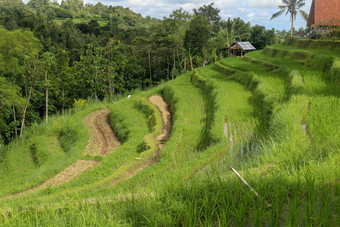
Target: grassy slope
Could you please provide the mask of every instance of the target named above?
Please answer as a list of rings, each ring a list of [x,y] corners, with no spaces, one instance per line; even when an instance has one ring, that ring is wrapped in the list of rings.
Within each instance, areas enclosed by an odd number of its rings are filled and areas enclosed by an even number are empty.
[[[301,64],[301,60],[290,57],[297,48],[276,46],[261,52],[254,52],[248,55],[248,59],[225,59],[216,66],[208,66],[197,70],[193,76],[190,72],[161,86],[139,94],[135,98],[114,103],[108,106],[113,112],[112,123],[120,138],[125,139],[125,144],[104,159],[100,165],[71,182],[57,188],[49,189],[21,198],[0,201],[3,207],[9,206],[14,207],[13,216],[4,215],[1,220],[8,224],[26,224],[33,223],[85,225],[107,225],[113,222],[122,225],[211,225],[215,224],[228,225],[262,225],[266,223],[272,225],[318,225],[331,226],[338,223],[339,199],[340,151],[340,122],[337,118],[340,109],[340,84],[329,82],[328,71],[324,69],[328,60],[315,67],[309,64]],[[140,97],[145,98],[153,94],[162,94],[171,105],[173,113],[173,127],[170,139],[162,151],[160,161],[117,185],[113,186],[109,183],[116,178],[126,166],[137,165],[136,157],[151,154],[146,151],[138,154],[138,148],[147,134],[155,132],[149,124],[149,115],[137,104]],[[40,203],[58,201],[63,203],[56,213],[54,207],[48,207],[40,211],[35,207],[18,213],[14,204],[26,205]],[[249,190],[228,169],[228,165],[236,168],[260,195],[259,199]],[[99,201],[95,204],[90,202],[80,203],[65,203],[64,195],[70,200],[96,197]],[[146,195],[130,199],[117,199],[114,195],[125,195],[130,193]],[[258,148],[246,153],[240,153],[242,149],[251,143],[257,144]],[[304,60],[312,62],[311,50],[304,50],[307,56]],[[228,131],[229,138],[224,136],[225,123],[233,129]],[[331,60],[340,56],[326,51]],[[107,197],[113,197],[108,204]],[[272,209],[267,209],[270,202]],[[250,138],[250,134],[258,135]]]
[[[43,182],[60,171],[71,163],[79,159],[87,143],[88,135],[86,128],[82,122],[82,117],[92,112],[101,108],[104,104],[90,105],[86,110],[79,110],[75,115],[56,116],[51,118],[48,124],[34,125],[24,133],[23,138],[12,143],[6,148],[1,156],[3,158],[0,164],[0,172],[3,177],[0,180],[2,186],[0,192],[3,195],[22,191]]]

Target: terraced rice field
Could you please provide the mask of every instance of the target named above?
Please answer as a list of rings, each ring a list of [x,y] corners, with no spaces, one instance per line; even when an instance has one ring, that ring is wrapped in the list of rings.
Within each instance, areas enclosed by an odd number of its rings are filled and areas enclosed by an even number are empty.
[[[338,63],[340,56],[339,49],[317,51],[318,43],[299,41],[288,41],[286,46],[271,46],[262,51],[251,52],[243,58],[228,58],[211,65],[188,72],[171,81],[146,91],[133,93],[131,98],[124,97],[114,102],[90,104],[84,109],[75,109],[73,115],[52,118],[48,125],[34,125],[31,134],[5,148],[7,156],[0,160],[0,184],[0,225],[72,225],[174,226],[261,226],[265,225],[312,226],[337,226],[339,222],[340,166],[340,84]],[[312,45],[314,49],[301,48]],[[247,183],[240,181],[240,175]],[[230,170],[236,170],[239,176]]]

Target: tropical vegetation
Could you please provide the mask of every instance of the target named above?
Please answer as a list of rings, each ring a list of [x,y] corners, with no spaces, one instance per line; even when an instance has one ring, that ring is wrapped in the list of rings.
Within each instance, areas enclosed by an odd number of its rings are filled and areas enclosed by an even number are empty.
[[[305,7],[305,0],[282,0],[283,5],[279,5],[280,11],[272,15],[271,20],[280,16],[284,13],[286,12],[286,16],[288,14],[290,15],[291,27],[291,37],[293,37],[294,29],[294,20],[296,20],[296,17],[298,13],[303,17],[303,19],[307,21],[308,19],[308,14],[304,11],[299,8],[302,8],[304,5]]]
[[[143,16],[120,6],[107,6],[100,3],[84,5],[83,0],[63,0],[60,4],[56,1],[44,0],[30,0],[26,5],[20,0],[1,0],[0,5],[0,79],[11,86],[12,90],[20,99],[9,96],[1,96],[2,107],[0,111],[1,144],[7,144],[14,138],[22,136],[25,127],[35,122],[47,121],[50,114],[64,113],[73,107],[74,100],[91,98],[102,100],[107,96],[117,95],[136,89],[145,89],[176,77],[187,70],[215,62],[219,58],[228,56],[227,46],[233,41],[251,38],[256,48],[263,49],[266,44],[276,44],[275,31],[257,25],[253,27],[239,18],[222,20],[219,14],[220,10],[214,7],[214,4],[204,5],[191,13],[180,9],[174,11],[167,17],[162,20]]]
[[[340,200],[340,123],[338,116],[340,109],[340,42],[336,40],[285,39],[284,43],[269,45],[266,39],[273,31],[251,26],[239,19],[231,19],[220,24],[214,5],[202,6],[191,14],[179,9],[163,20],[145,18],[121,7],[74,4],[82,1],[64,0],[61,5],[47,1],[32,1],[21,8],[26,15],[32,12],[34,24],[40,13],[31,8],[41,2],[52,18],[55,12],[70,18],[50,20],[50,26],[34,26],[32,30],[18,27],[29,23],[29,17],[13,17],[19,19],[3,26],[18,26],[11,28],[1,28],[0,51],[0,125],[2,140],[0,155],[0,226],[275,226],[337,226],[339,222]],[[249,36],[264,48],[247,54],[243,58],[229,57],[224,37]],[[92,19],[105,18],[105,14],[114,18],[96,27]],[[197,33],[192,27],[204,29],[206,36],[191,40]],[[8,6],[21,1],[2,1],[1,6]],[[51,36],[41,36],[57,32],[55,41]],[[105,30],[105,23],[116,28]],[[38,33],[46,28],[52,33]],[[84,13],[84,9],[91,9],[91,14]],[[0,13],[1,18],[6,18],[7,13]]]

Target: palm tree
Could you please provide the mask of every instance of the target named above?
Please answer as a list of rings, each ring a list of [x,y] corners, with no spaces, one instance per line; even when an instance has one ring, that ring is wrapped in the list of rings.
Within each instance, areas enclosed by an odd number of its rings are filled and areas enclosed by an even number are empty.
[[[289,14],[290,14],[291,26],[291,38],[293,35],[293,31],[294,29],[293,24],[297,14],[299,11],[299,13],[307,22],[308,18],[308,14],[302,10],[299,9],[305,6],[305,0],[282,0],[282,3],[285,5],[280,5],[279,8],[282,9],[278,12],[272,15],[271,20],[278,17],[284,13],[286,10],[286,15]]]
[[[218,49],[222,49],[226,47],[228,48],[228,57],[232,56],[231,55],[229,47],[236,41],[240,41],[242,40],[249,39],[251,35],[248,31],[243,33],[241,31],[237,30],[237,27],[238,19],[231,20],[229,19],[221,29],[220,29],[216,38],[214,38],[214,43],[216,43],[216,48]],[[230,26],[226,25],[229,24]]]

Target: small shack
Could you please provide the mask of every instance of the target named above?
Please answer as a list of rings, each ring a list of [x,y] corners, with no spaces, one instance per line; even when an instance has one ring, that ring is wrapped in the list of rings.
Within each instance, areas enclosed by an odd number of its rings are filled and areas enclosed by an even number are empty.
[[[242,42],[234,42],[229,48],[229,52],[234,56],[241,56],[241,57],[246,53],[256,50],[256,49],[250,42],[246,41]]]

